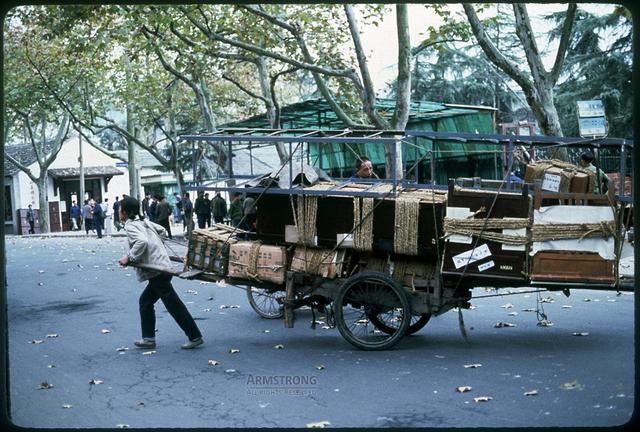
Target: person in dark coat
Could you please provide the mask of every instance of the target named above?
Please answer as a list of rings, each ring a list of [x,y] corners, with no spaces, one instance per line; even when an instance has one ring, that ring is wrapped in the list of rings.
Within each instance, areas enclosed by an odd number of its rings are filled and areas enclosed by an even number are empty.
[[[145,197],[142,201],[141,210],[142,208],[142,217],[145,218],[149,218],[149,209],[151,197],[150,199],[150,193],[146,192]],[[123,196],[124,200],[125,196]]]
[[[212,210],[213,218],[215,223],[223,223],[225,217],[227,213],[227,204],[225,199],[221,195],[218,191],[212,201]]]
[[[169,239],[172,239],[172,235],[170,226],[169,217],[171,213],[171,207],[167,200],[165,196],[159,196],[158,199],[159,201],[157,205],[155,214],[156,216],[156,223],[161,226],[165,228],[168,234]]]
[[[80,229],[80,224],[81,212],[80,208],[74,200],[72,204],[70,211],[70,216],[72,224],[72,231],[76,231]]]
[[[156,195],[152,196],[150,204],[149,203],[148,214],[149,220],[153,222],[156,222],[157,218],[156,211],[158,202],[158,198]]]
[[[121,223],[119,217],[120,202],[118,196],[115,196],[115,201],[113,205],[113,218],[114,226],[118,232],[121,228]]]
[[[193,204],[190,198],[188,193],[184,193],[183,200],[182,198],[184,215],[183,220],[183,231],[187,230],[189,226],[193,226]]]
[[[100,198],[98,199],[93,209],[93,222],[98,238],[102,238],[102,230],[104,217],[104,213],[102,207]]]
[[[239,226],[244,214],[243,205],[240,194],[236,193],[233,198],[229,208],[229,216],[231,220],[232,226],[236,227],[240,227]]]
[[[211,207],[212,209],[211,201],[209,198],[209,194],[205,192],[204,197],[204,204],[205,202],[204,208],[206,213],[205,218],[206,227],[210,227],[211,225]]]
[[[86,233],[88,235],[90,230],[94,230],[93,223],[92,209],[89,201],[88,199],[84,201],[84,205],[82,211],[82,215],[85,227]]]
[[[203,192],[198,192],[198,196],[195,201],[194,206],[194,210],[197,218],[198,228],[202,229],[205,228],[206,222],[207,212],[207,208]]]
[[[32,207],[31,203],[30,205],[29,203],[28,208],[26,215],[27,222],[29,223],[29,234],[35,234],[35,212],[32,208]]]

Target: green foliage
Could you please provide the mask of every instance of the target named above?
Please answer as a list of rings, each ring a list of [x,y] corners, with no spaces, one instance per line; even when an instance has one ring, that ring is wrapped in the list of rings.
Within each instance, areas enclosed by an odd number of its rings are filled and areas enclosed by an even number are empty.
[[[632,55],[632,24],[624,9],[617,8],[611,14],[596,16],[579,9],[573,35],[565,64],[565,71],[555,93],[556,102],[565,134],[572,136],[579,136],[576,104],[578,100],[601,99],[603,102],[609,123],[609,135],[614,137],[633,138],[633,116]],[[549,35],[551,39],[558,37],[560,31],[557,25]],[[546,18],[558,24],[561,18],[555,13]]]

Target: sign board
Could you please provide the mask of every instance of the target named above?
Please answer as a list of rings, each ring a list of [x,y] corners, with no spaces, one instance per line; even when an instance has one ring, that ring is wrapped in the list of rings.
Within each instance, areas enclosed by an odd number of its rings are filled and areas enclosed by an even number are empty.
[[[559,192],[561,179],[560,175],[545,173],[541,188],[544,190],[554,192]]]
[[[577,101],[577,108],[580,136],[585,137],[603,137],[607,135],[607,124],[605,114],[604,106],[601,100],[591,100],[587,101]]]
[[[578,101],[578,115],[580,118],[585,117],[604,117],[605,113],[603,104],[601,100],[590,100],[588,101]]]
[[[128,167],[128,162],[116,162],[115,165],[117,167]]]

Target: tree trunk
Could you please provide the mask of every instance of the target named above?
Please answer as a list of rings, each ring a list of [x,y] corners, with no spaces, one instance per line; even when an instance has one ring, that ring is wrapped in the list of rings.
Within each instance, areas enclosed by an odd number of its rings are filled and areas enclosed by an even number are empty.
[[[267,58],[264,56],[259,56],[257,63],[259,81],[262,95],[265,100],[265,106],[268,120],[272,128],[276,129],[280,128],[279,120],[276,106],[273,101],[275,97],[271,90]],[[288,161],[289,157],[283,143],[279,142],[276,142],[276,149],[281,164],[284,164]]]
[[[47,183],[47,171],[43,170],[40,174],[38,181],[38,190],[40,214],[40,227],[41,233],[50,233],[49,214],[48,202]]]

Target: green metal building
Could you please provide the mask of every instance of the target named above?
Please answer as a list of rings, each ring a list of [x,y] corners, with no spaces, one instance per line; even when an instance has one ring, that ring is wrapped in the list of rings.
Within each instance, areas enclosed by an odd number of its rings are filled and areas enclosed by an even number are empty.
[[[403,159],[406,169],[413,168],[407,175],[414,179],[424,183],[433,180],[440,184],[446,184],[448,178],[461,176],[468,177],[477,176],[490,179],[502,176],[502,152],[495,146],[480,143],[440,140],[434,145],[432,140],[421,138],[414,138],[410,141],[403,141]],[[409,120],[405,131],[466,132],[470,133],[491,134],[495,133],[495,108],[491,107],[448,104],[425,101],[416,101],[411,103]],[[357,156],[362,155],[370,158],[378,175],[382,177],[385,171],[384,150],[382,144],[333,144],[309,144],[309,152],[312,164],[319,166],[335,177],[349,177],[353,174]],[[281,108],[281,128],[286,129],[315,129],[338,130],[346,128],[324,99],[313,99],[292,104]],[[225,124],[220,127],[249,128],[271,128],[266,115],[259,115],[241,121]],[[376,106],[382,116],[391,119],[395,107],[395,99],[377,99]],[[432,160],[438,166],[435,180],[430,178]]]

